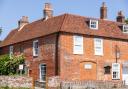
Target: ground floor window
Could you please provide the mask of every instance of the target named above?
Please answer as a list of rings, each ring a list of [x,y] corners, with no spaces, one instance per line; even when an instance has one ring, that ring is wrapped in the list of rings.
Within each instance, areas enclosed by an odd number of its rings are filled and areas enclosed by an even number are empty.
[[[112,79],[120,79],[120,64],[118,63],[113,63],[112,66]]]
[[[40,81],[46,81],[46,64],[40,64]]]
[[[111,67],[109,66],[105,66],[104,69],[104,74],[110,74],[111,72],[110,73]]]

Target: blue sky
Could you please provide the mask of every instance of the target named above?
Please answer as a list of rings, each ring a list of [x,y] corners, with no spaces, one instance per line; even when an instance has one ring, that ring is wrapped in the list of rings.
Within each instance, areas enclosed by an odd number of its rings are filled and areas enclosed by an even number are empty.
[[[43,13],[42,12],[44,3],[48,2],[52,3],[54,11],[54,14],[55,16],[58,15],[65,13],[70,13],[85,16],[94,17],[99,18],[100,14],[99,13],[100,7],[102,3],[102,2],[106,2],[108,9],[108,19],[111,20],[115,20],[117,13],[119,10],[123,10],[125,16],[128,17],[128,0],[0,0],[0,26],[4,27],[3,28],[3,31],[1,37],[0,35],[0,40],[3,40],[12,29],[17,28],[17,23],[19,19],[23,16],[28,16],[30,22],[37,20],[43,17]]]

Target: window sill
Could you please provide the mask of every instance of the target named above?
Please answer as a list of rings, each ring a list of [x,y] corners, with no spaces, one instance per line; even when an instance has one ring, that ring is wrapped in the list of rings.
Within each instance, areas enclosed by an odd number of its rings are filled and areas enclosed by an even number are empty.
[[[39,56],[37,55],[33,55],[33,58],[37,58]]]

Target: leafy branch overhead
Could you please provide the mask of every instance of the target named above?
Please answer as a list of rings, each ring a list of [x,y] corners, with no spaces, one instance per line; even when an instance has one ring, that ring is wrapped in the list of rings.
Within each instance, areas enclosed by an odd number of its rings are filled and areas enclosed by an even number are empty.
[[[4,55],[0,56],[0,73],[1,75],[5,75],[16,74],[18,70],[19,64],[23,64],[24,62],[24,56],[22,55],[16,56],[12,56],[10,59],[9,55]]]

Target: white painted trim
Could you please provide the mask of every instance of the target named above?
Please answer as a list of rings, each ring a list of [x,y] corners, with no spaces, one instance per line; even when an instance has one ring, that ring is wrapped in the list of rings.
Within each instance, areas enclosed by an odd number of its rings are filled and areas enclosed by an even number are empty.
[[[123,25],[123,29],[123,33],[128,33],[128,29],[127,30],[126,28],[127,32],[124,32],[125,29],[124,28],[127,27],[128,28],[128,25]]]
[[[90,18],[90,22],[89,25],[90,29],[98,30],[99,24],[98,20],[91,20]],[[92,22],[96,22],[96,28],[91,27],[92,23],[91,25]]]
[[[103,55],[104,53],[104,49],[103,46],[104,48],[103,43],[103,39],[101,38],[94,38],[94,55],[104,56]],[[96,41],[99,40],[101,41],[100,45],[97,46],[97,45]],[[99,53],[98,54],[96,50],[98,50],[96,48],[99,47],[101,48]]]
[[[120,79],[120,64],[118,63],[112,63],[112,79]],[[119,74],[117,78],[113,78],[113,72],[115,71],[119,73]],[[117,70],[114,70],[113,66],[115,65],[119,65],[118,66]]]
[[[41,71],[41,65],[45,65],[46,67],[46,73],[47,71],[47,66],[45,63],[41,64],[39,66],[39,81],[42,82],[47,82],[42,80]]]
[[[83,40],[83,36],[75,35],[73,37],[73,54],[83,54],[83,44],[84,44]],[[81,43],[76,42],[76,37],[80,37],[81,39]],[[76,48],[76,45],[80,45],[81,49],[82,50],[76,50],[75,46]]]
[[[33,43],[33,56],[38,56],[39,52],[39,41],[38,40],[34,40]],[[38,54],[35,54],[35,47],[34,49],[35,45],[36,42],[38,42]]]
[[[9,46],[9,55],[10,59],[13,54],[14,47],[13,46]]]

